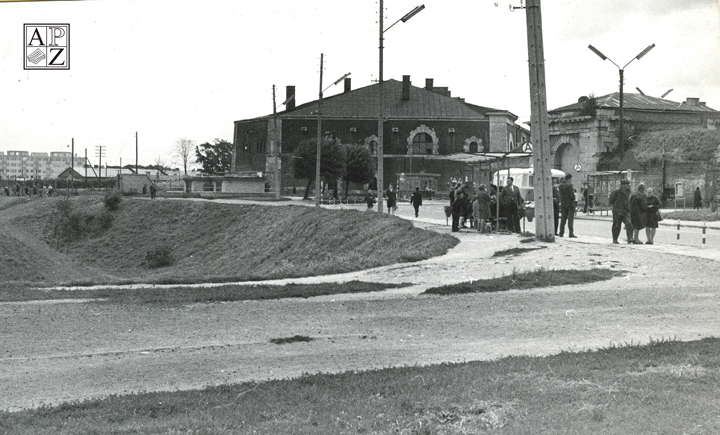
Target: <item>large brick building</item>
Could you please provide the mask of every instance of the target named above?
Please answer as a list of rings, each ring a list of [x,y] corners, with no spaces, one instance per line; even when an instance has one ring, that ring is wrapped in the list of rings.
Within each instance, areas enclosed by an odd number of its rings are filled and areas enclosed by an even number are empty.
[[[385,122],[383,135],[384,171],[384,188],[397,183],[401,175],[416,174],[418,187],[444,191],[451,180],[465,177],[467,165],[433,157],[461,152],[470,153],[493,151],[508,151],[529,140],[530,132],[516,123],[517,117],[510,112],[467,103],[462,98],[452,97],[447,87],[435,87],[432,79],[426,79],[424,88],[413,86],[409,76],[403,76],[403,81],[389,80],[384,83]],[[263,171],[269,180],[274,180],[274,162],[271,135],[276,120],[282,155],[282,187],[304,186],[303,181],[293,179],[291,160],[296,147],[304,140],[317,138],[318,100],[295,106],[292,99],[284,111],[278,113],[275,120],[272,115],[234,122],[235,163],[233,171]],[[375,156],[378,140],[378,84],[352,90],[350,79],[345,79],[343,93],[322,100],[322,123],[323,135],[339,139],[343,144],[364,144]],[[286,98],[294,96],[295,86],[287,86]]]

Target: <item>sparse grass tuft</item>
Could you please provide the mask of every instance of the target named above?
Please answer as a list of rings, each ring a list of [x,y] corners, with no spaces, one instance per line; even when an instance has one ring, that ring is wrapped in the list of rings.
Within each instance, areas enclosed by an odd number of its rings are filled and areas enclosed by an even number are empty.
[[[524,253],[546,248],[545,246],[536,246],[538,247],[524,248],[512,248],[500,251],[496,251],[493,255],[493,257],[498,257],[514,255],[518,255]]]
[[[313,338],[307,336],[299,335],[294,335],[296,336],[281,338],[273,338],[269,340],[271,342],[275,344],[286,344],[300,342],[309,342],[313,340]]]
[[[472,281],[427,289],[424,293],[429,294],[447,295],[454,294],[504,291],[514,289],[521,290],[554,286],[583,284],[606,280],[625,275],[624,271],[597,268],[588,270],[549,270],[543,269],[531,272],[517,273],[514,269],[511,275],[491,279]]]

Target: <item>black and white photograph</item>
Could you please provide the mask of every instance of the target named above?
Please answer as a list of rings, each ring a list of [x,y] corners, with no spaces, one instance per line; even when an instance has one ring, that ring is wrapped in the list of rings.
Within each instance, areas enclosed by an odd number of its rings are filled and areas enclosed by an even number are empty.
[[[0,434],[720,434],[720,2],[715,0],[419,0],[190,1],[186,0],[0,0]]]

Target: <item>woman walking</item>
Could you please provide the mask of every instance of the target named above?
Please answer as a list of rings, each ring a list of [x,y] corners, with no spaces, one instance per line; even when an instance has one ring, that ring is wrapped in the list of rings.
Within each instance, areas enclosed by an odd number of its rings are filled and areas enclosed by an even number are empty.
[[[633,244],[643,244],[639,239],[639,232],[647,226],[647,212],[648,208],[645,194],[646,186],[641,182],[637,187],[636,191],[630,196],[630,214],[633,231]]]
[[[654,245],[654,239],[656,231],[658,227],[659,217],[659,210],[661,207],[661,202],[654,194],[652,188],[647,188],[646,192],[647,212],[647,216],[646,235],[647,239],[646,244]]]

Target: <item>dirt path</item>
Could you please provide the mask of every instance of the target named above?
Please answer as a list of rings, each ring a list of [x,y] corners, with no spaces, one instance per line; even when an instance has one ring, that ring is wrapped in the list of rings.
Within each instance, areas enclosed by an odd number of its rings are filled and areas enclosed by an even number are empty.
[[[173,309],[157,306],[121,306],[92,303],[0,304],[0,336],[4,338],[0,353],[0,409],[16,410],[40,405],[133,392],[200,388],[209,385],[298,376],[307,372],[334,372],[394,366],[485,359],[524,354],[539,355],[664,338],[687,340],[720,335],[720,293],[717,287],[717,261],[667,253],[662,246],[614,246],[588,237],[577,241],[561,240],[545,248],[513,257],[491,258],[495,251],[518,246],[518,236],[489,237],[467,232],[458,234],[462,242],[445,256],[421,262],[301,281],[341,281],[352,279],[385,282],[412,282],[414,286],[378,293],[289,300],[189,305]],[[440,284],[493,277],[539,267],[580,269],[602,267],[630,271],[627,276],[591,285],[447,297],[419,295],[426,288]],[[312,342],[276,345],[268,340],[300,334],[314,338]]]

